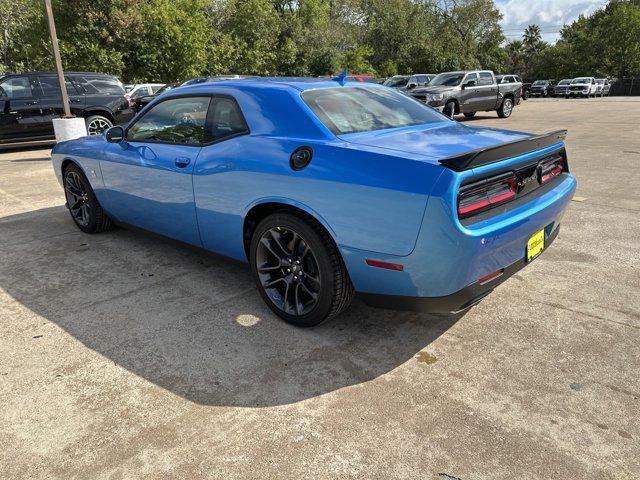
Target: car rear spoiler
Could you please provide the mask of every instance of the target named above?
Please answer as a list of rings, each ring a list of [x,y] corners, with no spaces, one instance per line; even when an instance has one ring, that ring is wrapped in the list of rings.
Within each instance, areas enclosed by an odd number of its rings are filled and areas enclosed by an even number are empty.
[[[479,166],[496,162],[501,160],[536,151],[556,144],[564,140],[567,134],[567,130],[559,130],[541,135],[533,136],[523,139],[469,151],[461,154],[443,158],[438,162],[456,171],[464,171]]]

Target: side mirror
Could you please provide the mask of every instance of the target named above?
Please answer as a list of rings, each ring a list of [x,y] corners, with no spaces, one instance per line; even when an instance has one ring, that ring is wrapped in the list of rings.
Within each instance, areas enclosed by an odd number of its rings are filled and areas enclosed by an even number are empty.
[[[112,143],[119,143],[123,141],[125,137],[124,129],[120,126],[115,126],[110,128],[106,131],[105,135],[107,142]]]
[[[476,86],[476,81],[474,80],[467,80],[462,86],[462,88],[472,87]]]

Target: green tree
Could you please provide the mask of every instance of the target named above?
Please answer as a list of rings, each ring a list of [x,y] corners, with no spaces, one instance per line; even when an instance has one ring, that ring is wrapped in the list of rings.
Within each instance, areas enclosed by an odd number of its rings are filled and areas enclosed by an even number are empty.
[[[170,82],[188,79],[201,74],[207,67],[207,54],[211,36],[205,8],[208,3],[204,0],[147,0],[138,4],[127,26],[128,31],[120,44],[124,51],[122,58],[123,63],[122,72],[127,80],[135,82],[151,81]]]

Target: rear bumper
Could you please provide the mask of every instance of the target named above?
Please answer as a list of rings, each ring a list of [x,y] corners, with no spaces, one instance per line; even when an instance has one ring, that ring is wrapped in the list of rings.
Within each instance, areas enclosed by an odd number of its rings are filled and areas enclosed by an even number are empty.
[[[473,283],[449,295],[437,297],[426,297],[362,293],[358,293],[358,297],[362,299],[368,305],[379,308],[435,313],[457,313],[473,306],[489,294],[498,286],[527,265],[525,257],[505,267],[501,275],[484,283]],[[559,231],[559,224],[554,229],[545,239],[545,250],[550,246],[557,236]]]

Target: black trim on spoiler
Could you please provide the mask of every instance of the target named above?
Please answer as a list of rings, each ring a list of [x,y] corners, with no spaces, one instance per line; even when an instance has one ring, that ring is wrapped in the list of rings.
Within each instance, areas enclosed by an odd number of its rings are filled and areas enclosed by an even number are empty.
[[[530,137],[489,147],[473,150],[461,154],[443,158],[438,162],[456,171],[460,171],[467,170],[482,165],[493,163],[497,161],[531,152],[557,144],[565,138],[567,134],[567,130],[559,130],[545,134]]]

